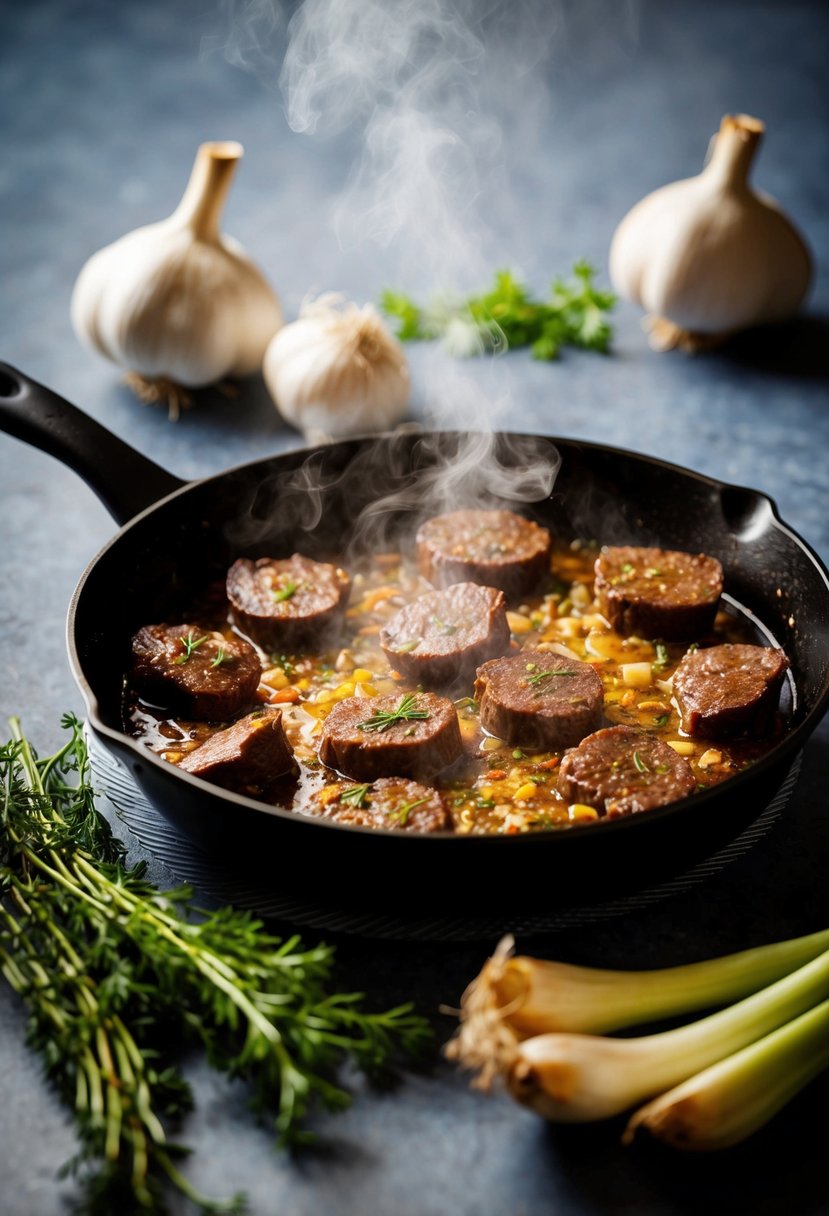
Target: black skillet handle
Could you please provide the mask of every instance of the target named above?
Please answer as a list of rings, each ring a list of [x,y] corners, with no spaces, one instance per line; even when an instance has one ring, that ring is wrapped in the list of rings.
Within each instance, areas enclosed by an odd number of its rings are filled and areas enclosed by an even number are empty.
[[[90,485],[119,524],[123,524],[145,508],[179,488],[185,483],[148,459],[66,400],[7,364],[0,362],[0,430],[54,456],[74,470]]]

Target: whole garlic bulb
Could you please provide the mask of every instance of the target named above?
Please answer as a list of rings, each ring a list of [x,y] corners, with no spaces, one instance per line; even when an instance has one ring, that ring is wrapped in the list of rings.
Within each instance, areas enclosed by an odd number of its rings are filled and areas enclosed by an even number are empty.
[[[312,440],[386,430],[402,419],[408,402],[410,387],[408,364],[400,343],[392,336],[372,306],[341,305],[339,296],[328,294],[304,305],[298,320],[285,326],[273,337],[265,354],[262,373],[280,414]]]
[[[811,259],[806,245],[774,200],[752,189],[747,178],[765,126],[747,115],[725,116],[712,142],[710,158],[699,176],[673,183],[650,194],[630,211],[616,230],[610,250],[610,277],[616,290],[648,311],[652,345],[662,350],[676,345],[692,351],[712,346],[734,332],[759,324],[782,320],[795,312],[806,294],[811,276]]]
[[[267,344],[281,324],[282,314],[276,295],[239,244],[219,231],[220,216],[236,166],[244,151],[233,141],[201,144],[186,190],[178,207],[168,219],[134,230],[92,256],[80,272],[71,301],[71,320],[78,337],[117,364],[139,374],[138,386],[154,384],[197,387],[258,370]]]

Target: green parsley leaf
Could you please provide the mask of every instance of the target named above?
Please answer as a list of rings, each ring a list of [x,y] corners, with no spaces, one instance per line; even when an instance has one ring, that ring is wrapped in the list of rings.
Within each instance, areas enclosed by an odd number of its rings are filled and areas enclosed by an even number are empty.
[[[557,358],[565,345],[605,353],[609,350],[612,334],[607,318],[615,303],[615,295],[596,289],[594,281],[596,271],[585,261],[575,263],[569,280],[555,279],[547,300],[538,300],[507,270],[498,271],[489,290],[465,299],[442,297],[425,306],[418,305],[406,294],[387,290],[382,294],[380,303],[384,313],[398,321],[396,333],[401,340],[441,339],[452,354],[464,356],[529,346],[534,358],[549,361]]]

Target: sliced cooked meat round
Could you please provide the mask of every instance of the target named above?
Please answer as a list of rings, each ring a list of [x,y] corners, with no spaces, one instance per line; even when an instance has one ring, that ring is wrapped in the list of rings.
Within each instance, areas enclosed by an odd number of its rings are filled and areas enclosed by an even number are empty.
[[[265,649],[283,648],[289,650],[321,643],[341,626],[350,588],[350,579],[345,571],[331,564],[318,562],[298,554],[286,559],[261,558],[257,560],[239,559],[230,567],[227,577],[227,593],[234,621],[240,629]]]
[[[480,703],[480,722],[486,730],[507,742],[531,748],[556,750],[574,745],[601,725],[603,720],[603,685],[594,668],[587,663],[551,652],[526,650],[512,656],[490,660],[478,670],[474,692]]]
[[[276,779],[295,772],[297,768],[290,745],[285,735],[280,710],[274,707],[264,707],[245,717],[227,729],[218,732],[181,760],[178,767],[211,783],[238,792],[256,794],[268,789]]]
[[[373,698],[353,697],[339,702],[325,719],[319,742],[319,757],[325,765],[359,781],[371,781],[382,776],[429,777],[439,772],[455,761],[462,753],[462,743],[456,710],[451,701],[433,693],[420,692],[404,694],[396,693]]]
[[[400,777],[392,777],[358,785],[341,784],[333,795],[330,787],[317,792],[312,800],[319,815],[342,823],[377,828],[395,828],[419,833],[451,830],[452,822],[441,794],[434,788]]]
[[[687,734],[719,739],[750,733],[757,734],[766,733],[771,725],[785,674],[789,664],[786,655],[779,649],[745,644],[723,644],[685,654],[673,676],[673,693],[680,711],[682,728]]]
[[[242,638],[227,639],[220,633],[209,631],[192,624],[156,624],[142,627],[132,639],[132,683],[138,695],[147,702],[197,720],[227,721],[252,704],[261,676],[261,663],[254,648]]]
[[[692,640],[706,634],[713,625],[723,585],[723,572],[720,563],[712,557],[662,549],[625,546],[604,548],[595,563],[595,590],[601,610],[615,630],[623,635],[668,640]]]
[[[532,590],[550,570],[551,538],[547,530],[510,511],[458,510],[427,520],[419,529],[416,537],[418,562],[421,573],[438,588],[461,582],[473,582],[500,589],[510,596],[519,596]]]
[[[643,732],[627,726],[616,726],[600,730],[584,739],[578,747],[566,752],[559,769],[558,791],[567,802],[589,805],[606,817],[617,817],[642,812],[674,802],[691,794],[697,785],[689,764],[666,744]]]
[[[392,667],[416,683],[443,685],[471,677],[478,665],[490,658],[504,653],[510,646],[510,631],[506,615],[506,601],[501,590],[467,582],[456,584],[444,590],[427,593],[399,611],[380,633],[380,644]]]

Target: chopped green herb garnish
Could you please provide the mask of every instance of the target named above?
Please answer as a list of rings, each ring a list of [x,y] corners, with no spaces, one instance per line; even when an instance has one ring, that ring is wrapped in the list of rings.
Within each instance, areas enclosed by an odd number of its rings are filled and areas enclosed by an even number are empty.
[[[187,637],[180,636],[179,640],[184,647],[184,653],[175,660],[175,665],[180,665],[187,662],[195,650],[208,640],[208,634],[195,638],[192,630],[189,630]]]
[[[537,664],[533,662],[527,662],[526,665],[526,670],[529,672],[533,672],[536,670]]]
[[[641,774],[650,771],[648,766],[640,755],[638,751],[634,751],[633,756],[633,761],[636,768]]]
[[[575,676],[579,673],[572,669],[561,669],[557,670],[543,671],[529,676],[526,683],[531,686],[540,686],[544,680],[556,677],[564,677]]]
[[[433,614],[430,622],[446,636],[450,636],[457,632],[458,625],[445,621]]]
[[[394,652],[398,654],[405,654],[414,651],[420,644],[420,639],[408,641],[396,647]]]
[[[538,300],[507,270],[497,271],[490,291],[464,299],[438,298],[426,307],[419,305],[406,294],[386,290],[381,297],[381,308],[398,321],[397,336],[402,340],[427,340],[441,338],[450,353],[462,357],[530,345],[535,359],[552,360],[557,358],[563,346],[568,345],[605,353],[609,350],[612,333],[607,317],[615,302],[614,294],[595,288],[595,271],[586,261],[577,261],[569,280],[555,279],[547,300]]]
[[[225,651],[223,646],[220,645],[217,650],[215,655],[211,662],[211,668],[217,668],[226,662],[230,662],[230,658]]]
[[[367,806],[369,802],[368,794],[371,787],[370,783],[364,783],[364,784],[352,786],[340,793],[339,798],[341,802],[348,802],[355,807],[362,808]]]
[[[525,758],[525,753],[519,748],[517,748],[512,751],[512,758],[518,760]]]
[[[670,716],[668,713],[653,716],[653,722],[655,726],[662,727],[668,723]]]
[[[415,720],[427,720],[430,716],[428,710],[417,708],[416,694],[410,693],[402,697],[397,707],[391,711],[381,710],[376,712],[367,720],[359,724],[358,729],[382,733],[399,722]]]
[[[292,581],[288,580],[278,589],[272,592],[274,602],[278,603],[286,601],[293,597],[299,588],[299,584]]]
[[[654,643],[656,658],[652,666],[659,668],[663,668],[669,663],[669,656],[667,648],[663,643],[658,641]]]
[[[634,571],[634,566],[629,562],[625,562],[622,567],[622,572],[626,574],[632,574]]]
[[[649,578],[653,578],[658,577],[662,575],[662,571],[654,567],[650,567],[644,571],[645,577]]]
[[[544,774],[531,774],[528,779],[533,783],[537,785],[544,785],[547,781],[547,776]]]
[[[476,805],[478,808],[485,809],[491,808],[495,806],[495,802],[492,798],[484,797],[480,797],[476,799]]]
[[[389,812],[389,819],[401,826],[406,826],[411,811],[429,800],[428,796],[420,799],[409,802]]]

